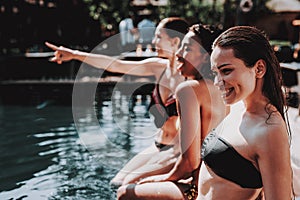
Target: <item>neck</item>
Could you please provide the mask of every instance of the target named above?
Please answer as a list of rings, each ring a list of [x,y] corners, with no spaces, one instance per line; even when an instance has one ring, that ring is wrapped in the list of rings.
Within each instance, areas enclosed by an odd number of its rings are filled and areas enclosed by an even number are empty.
[[[175,67],[176,69],[175,62],[175,54],[172,53],[172,54],[169,59],[170,63],[170,68],[174,69]]]
[[[169,59],[169,64],[170,70],[173,75],[177,73],[178,73],[176,64],[175,55],[172,55]]]
[[[262,87],[263,83],[262,79],[257,79],[256,82],[256,86],[254,90],[251,95],[248,96],[244,101],[247,111],[251,113],[255,113],[260,112],[265,110],[266,106],[269,102],[269,100],[263,95],[262,91]]]
[[[244,100],[244,102],[247,112],[252,113],[258,113],[264,111],[265,111],[266,106],[269,102],[269,101],[266,97],[262,95],[262,96],[258,98],[256,95],[256,98],[250,98],[246,100]]]

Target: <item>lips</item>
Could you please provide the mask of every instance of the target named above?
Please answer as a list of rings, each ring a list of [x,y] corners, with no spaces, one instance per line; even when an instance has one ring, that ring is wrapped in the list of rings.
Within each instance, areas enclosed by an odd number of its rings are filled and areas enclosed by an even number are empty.
[[[177,66],[177,70],[180,71],[182,71],[184,63],[180,62],[179,62]]]
[[[222,91],[222,98],[226,98],[230,96],[234,90],[233,86],[232,88],[224,88],[220,91]]]
[[[182,71],[183,65],[184,67],[184,62],[185,60],[181,57],[177,57],[176,61],[177,59],[177,70]]]

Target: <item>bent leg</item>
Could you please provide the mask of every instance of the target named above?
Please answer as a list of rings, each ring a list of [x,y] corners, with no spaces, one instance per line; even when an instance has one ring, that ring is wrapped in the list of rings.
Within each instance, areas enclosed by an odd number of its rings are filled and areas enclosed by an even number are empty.
[[[122,185],[124,178],[129,174],[133,172],[137,169],[141,167],[147,163],[151,158],[159,153],[159,152],[155,145],[154,144],[152,145],[143,151],[134,156],[117,174],[111,181],[110,183],[113,185],[118,186]]]
[[[173,167],[175,164],[178,158],[179,154],[175,154],[177,153],[172,149],[167,150],[169,151],[164,151],[160,152],[155,155],[146,163],[142,166],[126,176],[123,181],[123,185],[134,183],[138,181],[143,178],[150,176],[168,173]]]
[[[190,185],[184,184],[176,184],[173,182],[154,182],[152,183],[146,183],[138,185],[134,184],[127,185],[123,186],[120,187],[117,192],[117,196],[119,200],[126,200],[143,199],[147,200],[147,199],[151,200],[155,199],[166,200],[180,200],[187,199],[187,196],[184,195],[184,191],[188,189]]]

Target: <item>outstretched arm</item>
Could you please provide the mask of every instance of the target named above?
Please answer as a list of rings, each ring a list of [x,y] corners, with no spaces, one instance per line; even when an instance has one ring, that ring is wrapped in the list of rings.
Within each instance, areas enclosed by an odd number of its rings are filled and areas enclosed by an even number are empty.
[[[49,61],[56,62],[59,64],[72,60],[72,59],[81,61],[100,69],[104,69],[111,72],[128,74],[132,75],[141,76],[149,76],[153,75],[159,77],[162,72],[168,64],[168,60],[160,58],[151,58],[140,61],[125,61],[108,56],[105,55],[89,53],[71,49],[61,46],[59,47],[53,44],[46,42],[45,44],[54,51],[54,56]]]

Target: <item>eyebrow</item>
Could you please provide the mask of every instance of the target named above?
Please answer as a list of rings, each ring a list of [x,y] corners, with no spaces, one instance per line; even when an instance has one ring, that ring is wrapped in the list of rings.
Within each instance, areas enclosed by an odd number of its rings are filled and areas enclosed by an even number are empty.
[[[215,67],[218,69],[222,69],[220,68],[230,65],[228,62],[228,64],[224,63],[226,64],[223,64],[219,66]]]

